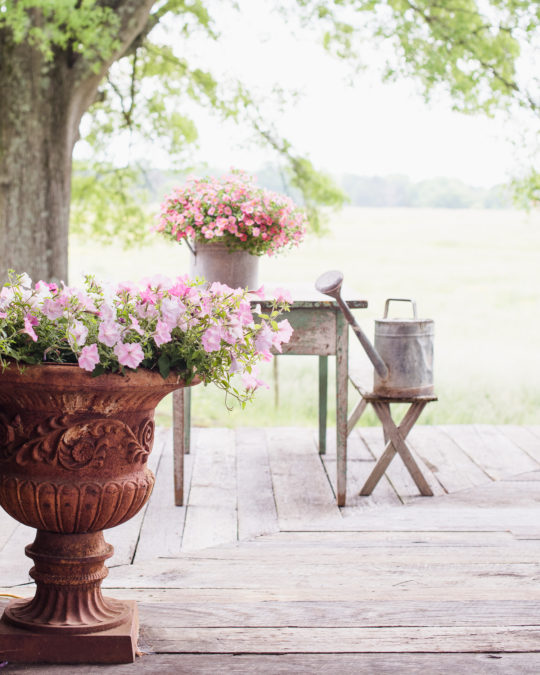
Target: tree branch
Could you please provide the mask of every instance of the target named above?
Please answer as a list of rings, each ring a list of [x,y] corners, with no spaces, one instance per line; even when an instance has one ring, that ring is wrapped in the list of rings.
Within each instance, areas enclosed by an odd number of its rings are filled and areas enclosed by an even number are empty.
[[[84,113],[90,106],[94,100],[99,84],[105,76],[111,65],[122,56],[145,27],[155,0],[115,0],[111,2],[101,0],[99,6],[112,8],[118,20],[119,26],[113,38],[117,45],[99,64],[82,58],[78,59],[71,70],[74,83],[74,92],[73,103],[75,108],[74,113],[78,122]]]

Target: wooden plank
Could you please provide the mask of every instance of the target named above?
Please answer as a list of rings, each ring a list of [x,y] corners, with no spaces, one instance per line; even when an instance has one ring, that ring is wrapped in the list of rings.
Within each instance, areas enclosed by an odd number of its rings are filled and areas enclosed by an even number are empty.
[[[138,603],[141,623],[157,628],[164,627],[186,628],[193,627],[306,627],[343,627],[347,628],[405,626],[538,626],[538,603],[534,601],[515,600],[511,601],[488,600],[467,602],[457,601],[425,602],[411,598],[406,603],[389,600],[374,602],[287,602],[271,601],[263,603],[253,602],[216,602],[212,603],[190,602],[181,604],[148,602]]]
[[[105,538],[107,542],[113,545],[114,551],[112,558],[108,562],[108,566],[123,565],[127,565],[131,564],[134,558],[140,531],[146,510],[148,507],[148,502],[134,517],[118,526],[105,531]],[[148,468],[155,474],[167,439],[167,430],[161,428],[157,428],[155,434],[153,449],[148,458]]]
[[[506,482],[536,482],[540,481],[540,471],[533,471],[503,479],[505,483]]]
[[[17,586],[34,582],[29,576],[29,572],[33,564],[32,560],[25,555],[25,546],[33,542],[36,535],[36,530],[21,524],[18,524],[3,549],[0,556],[0,583],[2,586],[9,587]]]
[[[382,530],[358,532],[350,531],[287,532],[282,532],[267,536],[249,543],[250,548],[254,549],[260,547],[273,546],[277,543],[282,547],[302,547],[315,545],[328,546],[333,548],[387,547],[411,544],[424,547],[439,546],[487,547],[504,545],[511,545],[515,540],[510,532],[485,532],[419,531],[415,532],[407,531],[394,531]],[[239,542],[239,548],[248,545]]]
[[[188,501],[182,546],[182,550],[188,551],[237,540],[237,504],[236,451],[234,441],[234,432],[229,429],[219,429],[206,429],[197,438],[191,485]]]
[[[474,486],[487,484],[491,480],[487,474],[471,460],[455,442],[438,427],[423,425],[418,425],[410,432],[409,444],[423,461],[447,492],[454,492]]]
[[[469,457],[489,475],[492,480],[500,480],[509,476],[539,469],[539,464],[508,438],[497,431],[496,427],[488,425],[444,425],[440,427],[456,442]]]
[[[535,651],[540,640],[540,627],[489,627],[477,626],[472,630],[468,627],[408,627],[344,628],[228,628],[215,627],[209,628],[183,628],[179,630],[169,627],[156,628],[144,625],[142,631],[144,638],[151,644],[154,651],[158,652],[253,653],[335,653],[337,644],[341,652],[444,652]]]
[[[312,434],[301,428],[272,428],[267,431],[269,457],[280,529],[327,529],[340,526],[342,519],[315,445],[312,439]]]
[[[527,427],[526,428],[538,437],[540,438],[540,425],[527,425]]]
[[[166,434],[164,447],[156,474],[156,484],[143,519],[135,555],[134,562],[151,559],[160,556],[180,554],[186,511],[186,506],[175,506],[175,487],[171,478],[174,463],[172,435],[170,431]],[[184,456],[184,477],[188,485],[190,478],[193,462],[191,454]]]
[[[352,460],[348,462],[347,493],[347,504],[342,510],[342,514],[345,519],[352,513],[356,514],[360,511],[377,507],[395,507],[400,506],[402,502],[392,485],[385,476],[378,482],[370,496],[360,496],[360,490],[376,464],[374,460],[368,462],[364,461]],[[335,480],[337,468],[336,462],[324,457],[324,463],[330,482],[335,490]]]
[[[408,545],[388,547],[338,548],[333,549],[327,545],[297,548],[289,546],[283,551],[280,544],[247,550],[237,549],[231,550],[218,548],[206,549],[207,554],[198,550],[196,559],[185,556],[177,559],[182,567],[189,566],[195,560],[217,574],[219,566],[216,561],[222,561],[224,566],[235,565],[255,566],[266,568],[268,558],[276,565],[284,565],[291,568],[291,575],[302,574],[309,567],[315,574],[323,564],[328,568],[345,569],[354,564],[365,566],[366,574],[372,565],[383,565],[382,570],[391,564],[401,564],[405,567],[413,568],[425,564],[438,568],[442,566],[472,566],[494,564],[494,574],[502,564],[505,568],[511,565],[536,565],[540,559],[540,547],[537,540],[520,541],[518,545],[486,548],[480,547],[431,547]],[[175,558],[167,558],[166,565],[156,564],[150,571],[151,573],[174,568]],[[439,574],[440,569],[429,571]],[[316,559],[317,563],[312,563],[310,559]],[[141,568],[145,571],[150,568]]]
[[[524,451],[534,460],[540,464],[540,437],[530,428],[524,426],[512,425],[498,425],[496,429]]]
[[[393,509],[380,514],[379,510],[366,510],[354,513],[344,513],[344,518],[342,530],[366,531],[381,530],[385,528],[389,531],[421,531],[425,532],[442,531],[483,532],[513,530],[515,525],[519,525],[521,534],[528,529],[536,534],[538,520],[529,508],[480,508],[476,507],[464,508],[459,507],[453,508],[451,504],[446,507],[434,506],[423,511],[406,511],[402,509]]]
[[[372,462],[374,457],[360,435],[357,429],[354,429],[348,437],[347,450],[347,461],[356,461]],[[323,461],[329,460],[336,461],[336,430],[334,426],[327,429],[326,444],[327,451]],[[313,435],[315,443],[317,438]]]
[[[111,580],[125,586],[152,588],[168,587],[183,588],[195,588],[273,589],[277,591],[310,590],[312,600],[321,600],[323,591],[340,593],[349,591],[351,599],[368,598],[384,589],[408,596],[423,588],[437,588],[441,599],[456,599],[460,594],[455,587],[480,589],[513,598],[513,592],[528,590],[530,597],[540,599],[540,591],[534,576],[540,575],[540,564],[537,557],[531,562],[499,562],[491,557],[468,563],[466,553],[461,550],[454,561],[444,560],[444,551],[408,558],[397,554],[398,549],[391,549],[395,555],[377,558],[356,554],[363,549],[355,549],[333,557],[319,557],[314,561],[306,555],[293,558],[289,551],[284,556],[270,555],[261,560],[252,560],[249,555],[244,558],[222,558],[217,551],[214,557],[193,556],[174,559],[156,559],[150,563],[111,570]],[[430,568],[424,562],[431,557]]]
[[[403,503],[392,485],[385,476],[382,480],[381,479],[370,496],[360,496],[360,491],[375,465],[375,456],[362,436],[359,429],[353,429],[349,435],[347,449],[348,474],[347,483],[347,507],[354,507],[358,509],[365,509],[380,506],[398,506]],[[323,460],[330,480],[335,490],[336,465],[331,461],[335,459],[335,441],[330,445],[328,455]],[[342,512],[345,518],[351,509],[345,508]]]
[[[251,539],[255,537],[279,531],[277,513],[274,498],[267,446],[266,434],[263,429],[249,428],[236,428],[237,478],[238,524],[238,539]]]
[[[15,530],[18,525],[18,522],[4,511],[0,509],[0,550],[1,552],[9,539],[13,534]]]
[[[416,675],[423,672],[433,675],[447,675],[451,673],[470,673],[474,675],[536,675],[540,670],[540,654],[531,652],[517,653],[494,653],[452,653],[426,654],[404,653],[294,654],[205,654],[175,653],[167,654],[145,653],[133,664],[99,665],[99,673],[118,675],[169,673],[188,673],[192,675],[208,675],[214,673],[254,674],[267,673],[278,675],[312,675],[316,673],[377,673],[381,675],[390,675],[398,672],[403,675]],[[20,673],[38,672],[42,675],[96,675],[96,666],[70,665],[39,666],[39,670],[20,664],[9,664],[9,672]]]
[[[114,578],[105,580],[103,586],[107,596],[124,599],[132,599],[140,601],[162,601],[178,603],[197,602],[205,603],[218,602],[238,603],[242,602],[299,601],[311,602],[316,601],[346,602],[352,599],[359,603],[388,601],[392,600],[404,603],[408,602],[413,595],[416,601],[437,602],[456,599],[456,588],[460,589],[459,598],[461,602],[481,601],[495,593],[502,603],[507,597],[513,601],[530,601],[532,591],[537,590],[530,584],[521,585],[518,581],[511,581],[505,585],[486,584],[483,578],[479,584],[475,577],[472,581],[463,575],[449,575],[447,583],[443,578],[437,582],[430,581],[421,586],[413,580],[396,579],[392,585],[386,583],[379,587],[376,578],[367,578],[364,587],[353,586],[320,587],[315,590],[311,587],[284,585],[279,588],[274,587],[268,588],[262,584],[253,588],[211,587],[176,588],[170,580],[164,579],[161,585],[157,584],[147,587],[139,580],[139,586],[131,585]],[[15,592],[19,593],[24,587],[17,587]],[[454,584],[454,589],[448,588],[449,584]],[[114,568],[114,571],[128,568]]]

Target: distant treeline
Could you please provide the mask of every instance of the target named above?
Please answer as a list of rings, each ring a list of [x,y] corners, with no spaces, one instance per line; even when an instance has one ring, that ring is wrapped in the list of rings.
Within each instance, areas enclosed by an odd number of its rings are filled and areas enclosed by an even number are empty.
[[[384,207],[477,208],[504,208],[512,205],[508,189],[501,185],[488,188],[473,187],[457,179],[441,177],[413,183],[407,176],[399,175],[369,177],[347,174],[342,177],[340,184],[354,206]]]
[[[347,195],[351,206],[370,207],[460,208],[508,208],[513,204],[508,188],[502,185],[485,188],[471,186],[457,179],[443,177],[414,182],[409,177],[402,175],[376,176],[363,176],[352,174],[345,174],[340,177],[334,175],[334,179]],[[284,173],[274,166],[267,165],[255,173],[258,184],[272,190],[288,194],[296,200],[301,201],[300,195],[290,186]],[[182,183],[186,179],[186,174],[174,174],[166,171],[152,170],[147,173],[147,186],[157,201],[174,186]],[[192,171],[196,175],[223,175],[227,171],[214,168]]]

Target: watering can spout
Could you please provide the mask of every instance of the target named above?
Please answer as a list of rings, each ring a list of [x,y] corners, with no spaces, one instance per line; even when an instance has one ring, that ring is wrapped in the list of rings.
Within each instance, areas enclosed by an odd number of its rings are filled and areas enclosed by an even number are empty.
[[[343,281],[343,274],[339,271],[333,270],[324,273],[318,277],[315,284],[316,289],[322,293],[328,295],[336,300],[346,319],[352,327],[380,378],[384,380],[388,377],[389,372],[386,365],[356,321],[349,308],[341,296],[341,288]]]

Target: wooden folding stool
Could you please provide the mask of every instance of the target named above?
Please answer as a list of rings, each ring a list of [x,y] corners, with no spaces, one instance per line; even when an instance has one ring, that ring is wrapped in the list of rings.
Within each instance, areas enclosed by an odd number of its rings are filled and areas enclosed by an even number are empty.
[[[433,493],[411,452],[406,442],[406,438],[428,403],[437,400],[437,396],[429,395],[402,397],[393,397],[381,396],[372,392],[367,392],[358,381],[354,374],[349,374],[349,379],[360,395],[361,399],[349,418],[347,428],[348,435],[361,417],[368,404],[371,404],[382,425],[385,445],[384,451],[360,491],[360,495],[369,496],[385,472],[395,455],[399,454],[420,492],[424,496],[433,496]],[[390,403],[409,403],[410,405],[400,424],[396,425],[392,418]]]

